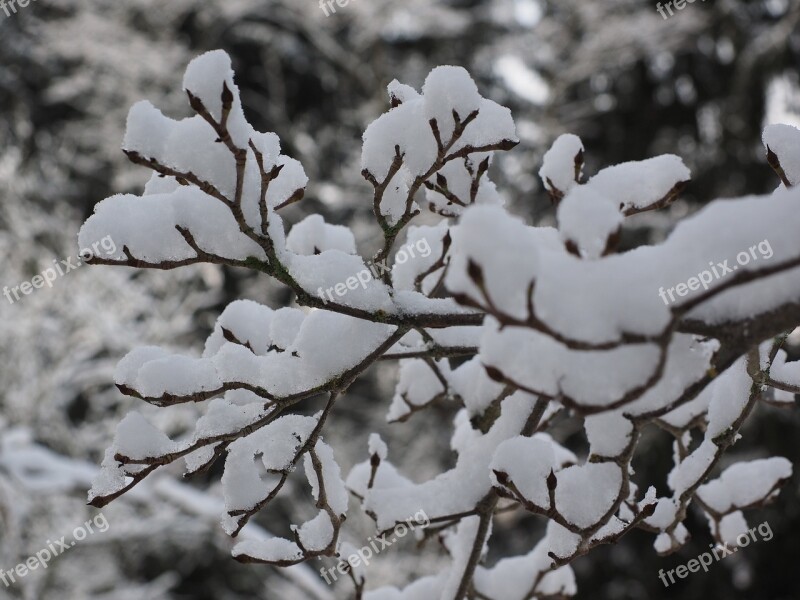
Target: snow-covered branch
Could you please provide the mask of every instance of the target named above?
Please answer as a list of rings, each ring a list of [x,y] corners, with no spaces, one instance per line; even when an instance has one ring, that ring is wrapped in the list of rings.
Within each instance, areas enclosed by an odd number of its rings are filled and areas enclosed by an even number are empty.
[[[208,403],[193,432],[173,440],[136,412],[122,420],[89,497],[99,507],[133,488],[158,468],[185,458],[188,475],[204,471],[224,456],[224,529],[232,536],[277,497],[302,460],[317,512],[285,538],[241,541],[233,550],[237,560],[285,566],[339,553],[350,491],[383,532],[423,510],[432,525],[421,540],[438,537],[450,558],[449,566],[402,589],[364,590],[364,575],[351,578],[365,600],[567,597],[577,593],[571,561],[603,544],[615,543],[634,528],[653,532],[658,553],[673,552],[689,539],[683,523],[692,504],[706,514],[714,538],[724,542],[747,528],[743,513],[771,501],[792,470],[781,457],[734,464],[717,476],[723,458],[739,438],[743,423],[760,402],[785,403],[785,394],[800,391],[800,374],[780,346],[800,320],[800,247],[796,244],[800,198],[800,131],[786,126],[767,128],[764,137],[767,157],[783,184],[773,194],[715,201],[680,223],[662,244],[618,251],[620,234],[630,216],[666,207],[689,185],[690,172],[678,156],[666,155],[606,167],[584,181],[584,144],[574,135],[559,136],[545,155],[540,175],[555,207],[557,227],[533,226],[510,214],[490,178],[493,153],[511,150],[517,142],[511,111],[481,96],[465,69],[440,66],[429,73],[421,92],[394,80],[389,86],[390,109],[365,129],[361,173],[372,188],[371,206],[384,239],[372,262],[392,267],[363,281],[356,274],[368,271],[352,230],[312,214],[286,231],[281,210],[303,198],[307,179],[300,163],[282,154],[276,134],[256,132],[246,121],[227,54],[212,51],[190,63],[183,83],[195,116],[175,122],[144,101],[131,109],[123,148],[131,161],[155,171],[142,196],[113,196],[101,202],[80,232],[79,241],[110,235],[119,247],[117,254],[94,263],[163,269],[204,262],[254,269],[291,289],[297,305],[276,310],[243,299],[227,306],[199,358],[152,347],[134,349],[119,363],[114,381],[121,392],[167,410],[186,403]],[[328,418],[356,378],[376,362],[400,359],[398,383],[386,419],[401,423],[440,405],[457,407],[450,444],[456,464],[430,480],[417,482],[389,461],[389,446],[375,434],[369,439],[368,458],[343,477],[323,434]],[[483,566],[497,514],[523,510],[547,520],[546,532],[529,553]],[[674,437],[674,468],[667,479],[670,495],[658,498],[654,486],[642,492],[632,480],[634,458],[648,427]],[[556,425],[567,420],[584,429],[589,450],[581,457],[557,440]],[[304,401],[325,394],[324,410],[308,417]],[[438,221],[432,225],[411,224],[426,207]],[[425,256],[409,251],[421,241],[429,246]]]

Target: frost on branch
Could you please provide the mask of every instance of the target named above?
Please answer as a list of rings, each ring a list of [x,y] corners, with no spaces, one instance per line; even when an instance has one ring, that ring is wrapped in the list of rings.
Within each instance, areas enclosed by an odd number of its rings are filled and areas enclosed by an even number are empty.
[[[744,514],[771,501],[791,474],[790,462],[778,457],[721,465],[726,452],[742,438],[742,425],[760,403],[786,407],[800,390],[800,371],[781,347],[800,319],[800,248],[795,241],[800,223],[796,129],[771,125],[764,134],[768,160],[784,184],[771,195],[714,201],[676,226],[665,242],[618,253],[616,242],[629,216],[667,206],[689,182],[689,171],[678,156],[666,155],[607,167],[583,182],[584,145],[575,135],[562,135],[546,154],[539,174],[556,208],[557,227],[534,226],[508,213],[489,175],[495,153],[511,149],[517,142],[510,111],[482,97],[466,70],[442,66],[429,73],[421,92],[394,81],[389,86],[390,108],[364,132],[362,166],[382,244],[372,260],[382,270],[361,282],[367,264],[350,229],[311,214],[287,230],[279,211],[303,198],[306,181],[301,164],[281,154],[277,136],[255,131],[245,119],[227,55],[213,51],[190,63],[183,83],[194,117],[175,122],[144,102],[131,109],[124,146],[130,160],[155,172],[142,195],[113,196],[100,203],[81,231],[80,241],[112,236],[120,251],[95,263],[166,269],[203,262],[253,269],[289,287],[296,303],[278,310],[249,301],[235,301],[224,310],[200,355],[150,347],[134,349],[119,363],[114,381],[122,393],[168,411],[177,404],[196,403],[203,409],[192,430],[173,440],[136,411],[122,420],[89,495],[91,503],[100,507],[129,490],[159,467],[184,459],[188,477],[223,459],[224,531],[235,537],[282,492],[289,478],[305,477],[313,507],[283,538],[245,538],[232,549],[237,560],[282,566],[353,551],[344,527],[350,493],[384,533],[424,510],[430,522],[419,541],[440,539],[447,566],[402,588],[365,589],[368,570],[350,571],[358,593],[367,599],[460,600],[466,597],[500,600],[574,596],[578,590],[570,562],[601,545],[615,543],[634,528],[651,532],[657,553],[673,552],[690,538],[684,522],[691,507],[703,513],[716,540],[730,541],[748,525]],[[378,360],[399,361],[397,384],[386,414],[391,423],[423,418],[430,407],[443,403],[455,408],[449,441],[456,458],[449,469],[424,480],[392,463],[392,440],[370,435],[365,459],[344,476],[322,434],[328,418],[355,379]],[[673,440],[673,467],[659,498],[655,485],[641,490],[633,481],[633,460],[646,429],[656,429]],[[494,516],[524,510],[548,523],[530,551],[489,564],[486,557],[493,538],[507,533]],[[573,452],[558,432],[583,429],[589,451]],[[326,398],[325,408],[311,415],[306,402],[317,395]],[[429,225],[410,224],[424,206],[432,210]]]

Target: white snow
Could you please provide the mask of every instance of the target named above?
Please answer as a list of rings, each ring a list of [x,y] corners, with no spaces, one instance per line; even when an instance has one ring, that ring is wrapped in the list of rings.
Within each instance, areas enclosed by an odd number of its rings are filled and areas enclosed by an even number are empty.
[[[620,488],[622,475],[619,467],[613,463],[588,463],[569,467],[556,474],[558,483],[555,492],[556,508],[568,521],[582,528],[587,528],[599,522],[601,518],[611,507],[616,498]],[[592,490],[591,494],[586,493],[586,490]]]
[[[780,457],[770,458],[736,463],[724,470],[720,477],[701,486],[698,490],[698,496],[714,510],[722,514],[728,513],[735,509],[747,507],[762,501],[771,497],[780,482],[791,477],[792,473],[792,465],[787,459]]]
[[[489,431],[483,435],[477,432],[472,444],[462,448],[454,468],[441,474],[437,477],[420,484],[407,483],[400,485],[390,482],[384,487],[377,477],[374,487],[366,493],[364,509],[375,512],[379,529],[385,529],[405,519],[421,510],[431,519],[468,510],[487,493],[492,484],[489,467],[494,451],[502,441],[518,435],[532,408],[531,400],[522,396],[512,396],[503,401],[501,414]],[[388,463],[384,462],[378,470],[379,475]]]
[[[297,531],[300,541],[305,549],[310,552],[318,551],[322,551],[331,543],[334,533],[334,529],[330,517],[326,511],[320,510],[316,517],[300,526]]]
[[[117,427],[115,441],[117,452],[122,455],[135,460],[151,457],[156,457],[171,452],[176,448],[176,444],[169,439],[166,435],[155,427],[138,412],[129,412]]]
[[[347,514],[348,496],[346,488],[341,476],[340,468],[334,459],[332,447],[322,441],[318,441],[315,446],[315,452],[320,462],[323,475],[323,483],[328,503],[333,511],[339,515]],[[304,455],[304,465],[306,476],[311,485],[314,499],[318,501],[320,488],[318,478],[313,469],[311,457],[308,453]]]
[[[461,121],[465,120],[470,114],[480,108],[481,98],[476,85],[468,73],[463,67],[451,66],[440,66],[431,70],[424,83],[422,93],[425,99],[425,115],[427,120],[436,119],[443,142],[449,140],[452,136],[455,125],[453,111],[457,113]]]
[[[501,472],[507,474],[516,487],[525,498],[546,510],[550,508],[550,505],[546,480],[551,471],[557,468],[552,444],[544,440],[518,436],[500,444],[496,450],[490,466],[493,472],[493,480],[497,484],[496,472]]]
[[[772,124],[765,127],[762,137],[765,148],[769,149],[778,157],[781,166],[789,182],[793,185],[800,183],[800,129],[792,125],[780,124]]]
[[[278,475],[265,475],[264,471],[282,471],[289,468],[297,452],[306,442],[316,424],[316,419],[297,415],[286,415],[247,436],[236,440],[230,444],[224,472],[222,478],[222,486],[225,498],[225,505],[227,512],[250,509],[266,497],[278,482]]]
[[[539,171],[539,175],[546,189],[553,191],[557,190],[565,195],[576,183],[580,176],[580,171],[576,172],[576,160],[578,165],[582,165],[582,158],[577,162],[584,149],[582,142],[579,137],[572,134],[561,134],[553,143],[549,150],[544,154],[542,165]]]
[[[571,189],[559,204],[557,211],[557,217],[562,238],[566,241],[573,241],[580,251],[582,257],[596,259],[602,255],[608,244],[608,239],[620,229],[624,218],[614,202],[589,186],[576,186]]]
[[[627,162],[608,167],[600,171],[587,182],[586,186],[597,194],[601,194],[617,204],[621,210],[642,209],[654,204],[663,198],[679,183],[690,181],[691,173],[680,157],[668,154],[640,161]]]
[[[289,251],[303,255],[313,255],[326,250],[338,250],[350,254],[355,254],[356,250],[355,241],[352,231],[348,228],[340,225],[333,225],[326,223],[321,215],[313,214],[294,225],[288,235],[286,241],[286,247]]]
[[[422,407],[431,402],[444,392],[444,387],[428,364],[423,359],[405,359],[400,361],[399,377],[394,396],[386,419],[391,422],[403,419],[409,415],[412,410]],[[445,361],[438,361],[437,364],[446,371],[450,369]]]

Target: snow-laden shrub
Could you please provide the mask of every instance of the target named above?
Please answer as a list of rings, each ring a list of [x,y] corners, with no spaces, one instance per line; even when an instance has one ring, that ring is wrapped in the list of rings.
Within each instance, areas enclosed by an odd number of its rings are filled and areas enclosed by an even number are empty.
[[[364,570],[351,573],[359,595],[372,599],[459,599],[469,596],[499,600],[571,596],[577,589],[570,562],[601,544],[614,543],[635,527],[653,532],[658,553],[675,552],[690,536],[683,522],[692,503],[707,515],[713,537],[728,543],[748,526],[741,512],[769,502],[792,471],[783,457],[734,464],[714,480],[717,466],[757,402],[787,405],[800,387],[800,371],[780,347],[800,319],[800,263],[798,193],[800,131],[769,127],[764,134],[769,160],[785,184],[772,195],[715,201],[682,222],[662,244],[618,253],[615,246],[626,217],[668,205],[688,182],[690,173],[679,157],[668,155],[607,167],[583,183],[583,143],[573,135],[557,139],[539,172],[557,210],[558,228],[535,227],[508,213],[488,174],[494,152],[511,150],[517,141],[510,111],[483,97],[465,70],[454,67],[435,68],[420,92],[395,81],[388,86],[391,109],[369,125],[363,137],[362,174],[373,189],[373,210],[384,240],[370,264],[391,264],[364,282],[355,275],[369,269],[350,230],[315,218],[286,233],[280,210],[302,199],[307,180],[301,164],[281,153],[277,135],[254,131],[244,116],[227,54],[211,51],[190,63],[183,84],[195,116],[175,122],[144,101],[131,108],[123,147],[130,160],[155,171],[142,196],[117,195],[100,202],[78,235],[81,248],[110,234],[118,249],[115,256],[94,258],[95,263],[164,269],[205,262],[254,269],[290,287],[298,306],[275,309],[247,301],[235,301],[221,314],[200,358],[176,355],[157,347],[136,348],[119,363],[114,381],[123,393],[166,409],[184,403],[208,403],[191,436],[173,440],[136,412],[122,420],[90,493],[90,503],[101,507],[135,486],[158,468],[184,458],[188,475],[204,470],[224,456],[224,529],[234,537],[279,494],[299,465],[315,501],[313,518],[293,527],[291,538],[245,539],[232,549],[237,560],[287,566],[339,552],[350,493],[383,532],[424,511],[450,558],[449,566],[402,589],[385,588],[364,592]],[[380,358],[400,360],[399,381],[387,417],[399,422],[437,402],[458,403],[450,447],[459,455],[452,469],[418,484],[391,465],[387,444],[371,436],[367,459],[344,476],[323,436],[326,420],[356,378]],[[528,553],[483,566],[495,514],[517,508],[547,518],[546,533]],[[674,466],[665,496],[633,484],[631,462],[645,428],[659,428],[674,437]],[[547,432],[565,418],[582,419],[589,455],[577,456]],[[300,412],[304,399],[325,394],[325,408],[312,416]],[[415,227],[410,223],[424,209],[442,218],[435,226]],[[431,250],[426,256],[410,250],[424,239]],[[765,243],[771,254],[755,254]]]

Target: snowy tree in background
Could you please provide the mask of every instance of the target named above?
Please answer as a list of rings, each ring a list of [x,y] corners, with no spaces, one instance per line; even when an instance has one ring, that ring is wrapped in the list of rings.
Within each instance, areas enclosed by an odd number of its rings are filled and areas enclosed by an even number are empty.
[[[90,503],[99,508],[130,490],[158,468],[183,459],[191,476],[224,459],[222,526],[239,541],[232,552],[239,561],[289,566],[340,551],[351,494],[384,533],[424,510],[430,525],[420,539],[439,538],[450,559],[446,567],[404,587],[366,590],[366,570],[354,565],[350,573],[357,595],[371,600],[480,598],[498,600],[573,596],[577,590],[571,561],[638,528],[654,533],[654,549],[663,555],[679,549],[690,535],[683,523],[692,504],[705,514],[714,540],[728,545],[749,528],[743,512],[769,502],[792,473],[789,461],[779,457],[737,463],[718,474],[718,465],[757,402],[788,406],[800,388],[800,371],[781,347],[800,319],[800,249],[796,242],[800,171],[800,130],[772,125],[763,132],[767,155],[782,184],[772,195],[715,201],[679,225],[663,244],[615,252],[625,218],[669,205],[690,180],[689,171],[678,156],[668,155],[608,167],[583,181],[584,146],[576,135],[559,136],[545,156],[540,175],[555,206],[558,227],[531,227],[509,213],[488,175],[495,152],[512,150],[518,140],[509,110],[482,96],[465,69],[440,66],[429,73],[421,92],[393,80],[388,89],[391,109],[366,128],[361,173],[374,190],[372,206],[384,243],[368,261],[357,253],[353,231],[311,215],[286,231],[280,211],[301,200],[308,180],[300,163],[282,154],[276,134],[256,132],[246,120],[227,54],[216,50],[190,62],[182,83],[195,116],[175,122],[144,101],[131,108],[123,148],[130,160],[155,171],[142,196],[115,195],[99,203],[78,236],[81,248],[110,235],[118,250],[91,262],[159,270],[206,262],[244,268],[268,275],[292,290],[297,306],[274,309],[248,301],[235,301],[221,315],[199,359],[152,346],[135,349],[118,364],[114,381],[122,393],[170,411],[188,403],[207,403],[192,435],[173,440],[136,411],[123,418],[90,492]],[[332,447],[323,440],[325,423],[357,377],[380,359],[399,360],[399,379],[387,417],[400,422],[441,402],[458,405],[450,445],[458,456],[453,468],[419,484],[391,464],[388,444],[372,435],[366,460],[343,477]],[[657,427],[674,437],[674,465],[665,495],[634,485],[632,463],[644,431]],[[546,533],[528,553],[485,562],[496,516],[516,509],[546,518]],[[272,503],[291,479],[309,486],[314,507],[295,507],[298,522],[285,537],[246,536],[251,518]],[[574,419],[583,426],[589,452],[580,456],[561,445],[556,425]],[[324,394],[324,409],[308,415],[303,402]],[[437,218],[431,226],[410,224],[423,211]]]

